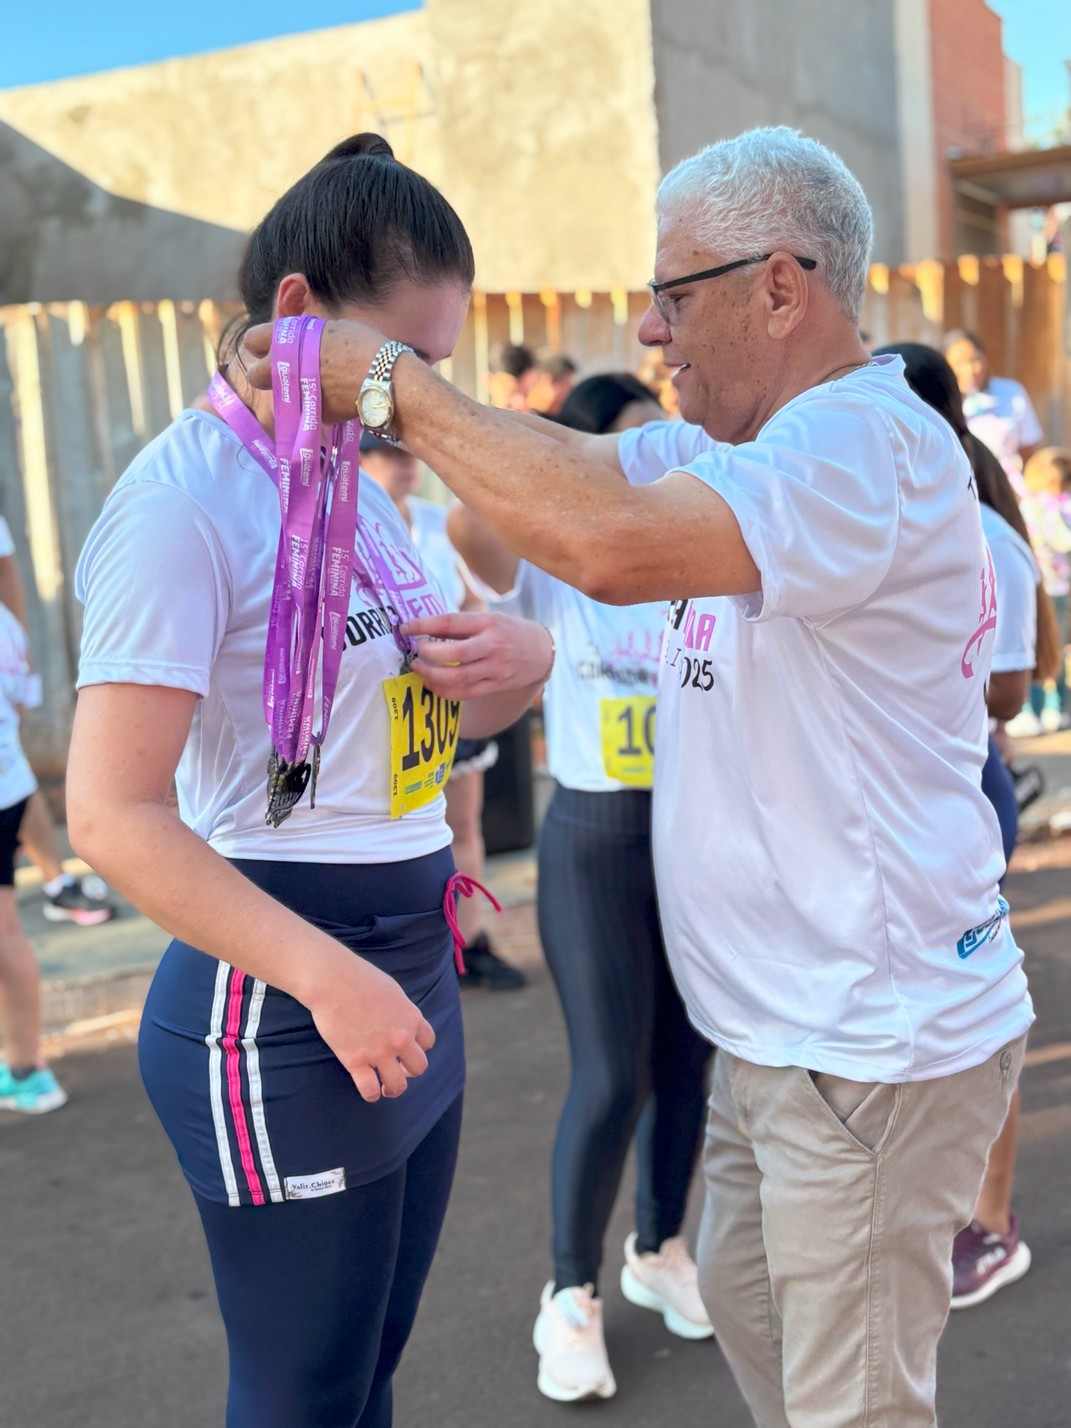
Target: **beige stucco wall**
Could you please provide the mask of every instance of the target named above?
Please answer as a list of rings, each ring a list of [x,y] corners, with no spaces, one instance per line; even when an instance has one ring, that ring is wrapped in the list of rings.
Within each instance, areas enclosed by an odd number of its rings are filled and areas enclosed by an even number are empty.
[[[110,194],[226,228],[248,230],[283,190],[343,136],[367,128],[386,133],[399,156],[440,185],[467,222],[476,249],[479,285],[487,290],[606,289],[643,283],[651,261],[651,211],[658,164],[648,0],[543,0],[539,7],[485,0],[429,0],[425,8],[386,19],[312,32],[234,49],[0,93],[0,119]],[[75,273],[68,296],[79,296]],[[226,296],[205,290],[189,296]]]
[[[475,240],[481,285],[490,291],[638,288],[650,277],[654,244],[653,201],[659,177],[650,0],[540,0],[539,4],[504,3],[494,0],[427,0],[427,17],[435,61],[444,150],[442,158],[445,189],[468,224]]]
[[[368,96],[364,75],[385,98],[379,109],[400,112],[402,105],[390,97],[415,66],[427,61],[425,15],[418,11],[383,20],[302,34],[233,49],[19,89],[0,91],[0,118],[113,194],[198,219],[244,230],[255,224],[278,195],[341,138],[381,118]],[[427,166],[430,157],[420,141],[411,145],[417,166]],[[439,152],[432,125],[428,124],[434,155]]]

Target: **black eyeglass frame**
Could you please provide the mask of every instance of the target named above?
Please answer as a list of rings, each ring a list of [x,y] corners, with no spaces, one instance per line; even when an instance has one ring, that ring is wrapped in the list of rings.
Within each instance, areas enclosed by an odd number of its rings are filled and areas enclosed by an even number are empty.
[[[651,301],[666,322],[672,320],[658,301],[659,296],[664,290],[718,277],[745,266],[767,261],[772,257],[772,252],[734,260],[716,267],[680,277],[659,282],[651,281],[647,284],[651,297]],[[806,271],[814,270],[817,266],[817,260],[810,258],[793,255],[795,261]]]

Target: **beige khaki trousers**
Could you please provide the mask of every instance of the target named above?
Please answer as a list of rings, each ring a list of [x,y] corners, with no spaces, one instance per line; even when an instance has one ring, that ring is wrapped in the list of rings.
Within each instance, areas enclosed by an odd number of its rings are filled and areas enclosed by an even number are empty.
[[[1001,1129],[1023,1060],[1025,1036],[974,1068],[939,1079],[903,1084],[865,1083],[792,1068],[762,1067],[717,1051],[704,1160],[707,1195],[698,1253],[701,1293],[727,1360],[759,1428],[935,1428],[936,1349],[950,1306],[953,1237],[971,1218],[992,1142]]]

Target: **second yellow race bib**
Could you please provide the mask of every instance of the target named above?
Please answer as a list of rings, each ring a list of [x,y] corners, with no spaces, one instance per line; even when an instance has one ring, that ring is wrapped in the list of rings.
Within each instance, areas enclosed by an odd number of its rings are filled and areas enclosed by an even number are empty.
[[[430,803],[445,787],[458,742],[461,712],[460,702],[435,695],[415,673],[405,673],[386,680],[383,684],[390,724],[390,817],[395,820]]]
[[[656,700],[654,696],[632,696],[621,698],[607,698],[600,701],[601,741],[604,767],[608,776],[629,786],[650,789],[653,785],[655,723]]]

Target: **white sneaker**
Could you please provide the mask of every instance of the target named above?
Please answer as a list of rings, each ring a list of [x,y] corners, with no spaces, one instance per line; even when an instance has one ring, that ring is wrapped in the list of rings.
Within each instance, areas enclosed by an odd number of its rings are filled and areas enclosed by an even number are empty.
[[[685,1339],[700,1340],[712,1337],[714,1332],[698,1291],[696,1266],[688,1251],[684,1236],[666,1239],[658,1252],[636,1253],[637,1236],[633,1232],[624,1245],[626,1262],[621,1275],[621,1287],[625,1298],[635,1305],[661,1312],[668,1331]]]
[[[533,1342],[539,1356],[538,1389],[548,1398],[561,1402],[611,1398],[616,1392],[616,1383],[610,1367],[604,1339],[601,1300],[595,1298],[592,1286],[564,1288],[555,1294],[552,1281],[543,1289],[540,1311],[534,1327]]]
[[[1035,737],[1043,731],[1043,726],[1040,718],[1027,706],[1005,724],[1005,732],[1012,737]]]

